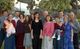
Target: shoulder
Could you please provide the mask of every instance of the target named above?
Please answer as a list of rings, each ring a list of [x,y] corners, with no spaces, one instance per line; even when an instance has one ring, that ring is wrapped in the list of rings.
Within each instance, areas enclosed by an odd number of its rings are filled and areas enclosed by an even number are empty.
[[[18,20],[17,23],[20,23],[20,20]]]
[[[38,21],[42,23],[42,20],[40,20]]]
[[[0,16],[0,20],[4,18],[3,16]]]

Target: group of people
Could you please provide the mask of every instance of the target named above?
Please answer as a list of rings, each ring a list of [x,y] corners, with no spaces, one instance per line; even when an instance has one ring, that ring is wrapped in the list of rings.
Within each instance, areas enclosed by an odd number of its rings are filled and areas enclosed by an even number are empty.
[[[80,25],[77,19],[76,20],[76,15],[72,12],[69,13],[65,15],[63,11],[59,11],[57,15],[57,17],[56,15],[54,19],[51,15],[49,15],[48,11],[44,11],[42,15],[44,16],[40,16],[39,12],[35,12],[30,15],[26,15],[26,16],[22,13],[18,11],[15,12],[15,16],[12,14],[10,14],[6,11],[4,11],[3,14],[4,15],[0,17],[0,49],[3,43],[4,40],[4,49],[79,49],[78,40],[78,34],[80,31]]]

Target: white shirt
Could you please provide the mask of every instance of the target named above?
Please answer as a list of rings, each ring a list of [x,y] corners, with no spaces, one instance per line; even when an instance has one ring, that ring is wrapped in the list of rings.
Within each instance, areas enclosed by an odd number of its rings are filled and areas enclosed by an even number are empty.
[[[17,25],[17,21],[19,20],[19,17],[13,17],[13,21],[14,19]]]
[[[5,36],[9,37],[10,35],[15,33],[16,32],[14,27],[12,23],[7,30],[6,29],[7,35]]]

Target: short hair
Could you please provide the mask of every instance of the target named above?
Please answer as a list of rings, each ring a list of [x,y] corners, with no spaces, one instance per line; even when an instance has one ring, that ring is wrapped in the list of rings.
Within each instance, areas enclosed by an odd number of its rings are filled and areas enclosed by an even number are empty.
[[[7,10],[3,10],[2,13],[3,14],[5,12],[9,13],[8,12]]]

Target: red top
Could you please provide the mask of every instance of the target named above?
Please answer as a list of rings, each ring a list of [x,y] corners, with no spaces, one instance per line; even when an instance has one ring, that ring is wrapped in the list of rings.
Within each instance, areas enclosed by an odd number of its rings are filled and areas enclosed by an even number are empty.
[[[43,34],[42,32],[43,36],[47,36],[52,37],[52,36],[54,32],[54,23],[52,22],[46,22],[43,27]]]

